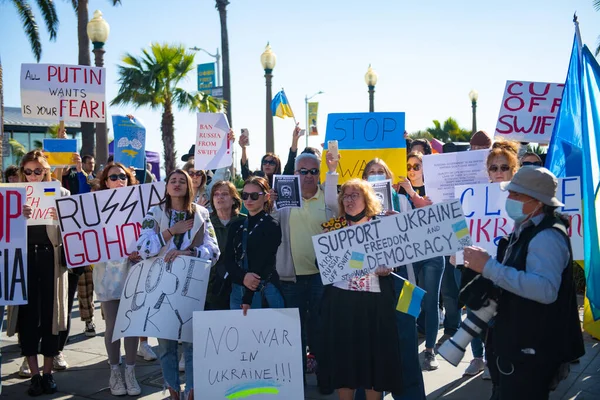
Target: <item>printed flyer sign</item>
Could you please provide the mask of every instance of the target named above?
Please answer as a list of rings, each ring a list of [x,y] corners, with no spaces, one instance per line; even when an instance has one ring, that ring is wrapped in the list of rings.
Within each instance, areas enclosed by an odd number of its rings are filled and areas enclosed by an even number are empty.
[[[393,211],[393,205],[392,184],[391,180],[385,180],[379,181],[369,182],[374,189],[376,195],[382,206],[382,210],[381,215],[385,215],[387,211]]]
[[[300,187],[299,175],[274,175],[274,188],[277,193],[277,199],[275,202],[276,209],[291,208],[302,208],[302,199]]]

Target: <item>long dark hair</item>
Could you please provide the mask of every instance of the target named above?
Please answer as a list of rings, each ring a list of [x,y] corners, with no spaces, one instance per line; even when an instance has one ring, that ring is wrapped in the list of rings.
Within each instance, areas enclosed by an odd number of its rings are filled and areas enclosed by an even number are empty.
[[[262,171],[263,162],[265,158],[269,157],[273,158],[276,162],[275,170],[273,175],[277,175],[281,174],[281,162],[280,158],[276,155],[272,153],[267,153],[262,157],[261,162],[260,170]]]
[[[165,211],[172,211],[172,201],[170,196],[168,192],[168,185],[170,180],[173,175],[178,174],[184,175],[186,179],[187,187],[186,193],[184,199],[184,210],[188,216],[192,215],[194,212],[193,200],[192,198],[193,194],[192,181],[190,176],[183,169],[177,169],[168,174],[165,181],[166,183],[164,200],[160,204]]]

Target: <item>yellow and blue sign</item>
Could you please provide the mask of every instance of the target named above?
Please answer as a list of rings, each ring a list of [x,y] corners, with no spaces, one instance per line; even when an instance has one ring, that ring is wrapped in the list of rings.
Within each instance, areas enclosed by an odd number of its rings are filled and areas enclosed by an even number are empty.
[[[146,137],[146,130],[139,120],[134,119],[121,115],[113,115],[112,117],[115,147],[114,148],[114,161],[122,164],[128,167],[144,170],[146,169],[145,151]]]
[[[281,118],[289,117],[294,118],[294,115],[286,95],[283,89],[275,95],[272,101],[271,105],[272,115]]]
[[[43,139],[43,151],[47,158],[48,163],[52,166],[67,166],[73,164],[73,154],[78,152],[77,147],[77,139]]]
[[[374,158],[379,158],[385,161],[394,175],[394,183],[401,176],[406,176],[406,149],[404,136],[405,126],[405,113],[399,112],[386,112],[382,113],[337,113],[328,115],[324,149],[328,150],[328,141],[337,140],[339,152],[341,158],[338,165],[339,183],[343,183],[353,178],[360,178],[367,163]],[[325,158],[323,156],[321,170],[321,181],[325,181],[327,169]]]
[[[206,94],[211,95],[213,88],[216,87],[215,76],[215,63],[206,63],[204,64],[200,64],[197,66],[198,78],[198,91]]]

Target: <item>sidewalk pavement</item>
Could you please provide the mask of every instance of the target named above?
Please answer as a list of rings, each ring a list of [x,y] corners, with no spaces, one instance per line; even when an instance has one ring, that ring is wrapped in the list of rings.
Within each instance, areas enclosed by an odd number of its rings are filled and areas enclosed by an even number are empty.
[[[75,400],[92,399],[115,399],[108,390],[109,369],[104,344],[104,334],[105,326],[100,314],[99,303],[96,303],[95,319],[97,336],[89,339],[83,334],[84,324],[79,318],[77,302],[74,307],[71,336],[64,353],[70,366],[68,370],[56,372],[55,377],[59,391],[54,395],[43,395],[38,399],[71,399]],[[428,399],[442,399],[446,400],[473,399],[487,400],[491,392],[491,382],[482,380],[481,375],[474,377],[462,377],[463,372],[471,360],[470,352],[465,357],[459,366],[455,368],[439,356],[440,366],[439,370],[423,372],[427,396]],[[580,400],[600,399],[600,343],[585,333],[586,354],[579,363],[571,365],[571,372],[567,380],[563,381],[551,396],[551,400],[575,399]],[[1,348],[2,354],[2,392],[0,399],[28,399],[26,392],[30,380],[17,377],[19,368],[23,360],[15,337],[9,338],[2,332]],[[162,393],[162,376],[158,361],[147,362],[138,357],[136,373],[143,394],[137,398],[152,400],[164,399],[167,395]],[[305,390],[305,398],[313,400],[330,399],[337,399],[337,395],[323,396],[318,393],[315,375],[307,375],[308,384]],[[157,340],[150,338],[150,344],[156,348]],[[384,399],[391,400],[393,396],[389,395]],[[419,349],[424,350],[424,344],[421,343]],[[205,400],[198,396],[198,400]]]

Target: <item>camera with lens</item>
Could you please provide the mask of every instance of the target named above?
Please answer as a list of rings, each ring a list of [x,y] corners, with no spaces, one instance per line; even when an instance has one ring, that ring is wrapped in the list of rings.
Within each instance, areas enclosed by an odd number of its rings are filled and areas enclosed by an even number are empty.
[[[462,282],[467,282],[460,291],[459,300],[471,309],[472,313],[462,322],[458,331],[439,348],[438,353],[452,365],[457,366],[464,356],[467,346],[473,338],[479,336],[484,329],[488,326],[488,322],[496,315],[501,289],[494,285],[493,282],[485,278],[480,274],[466,268],[462,270]]]

